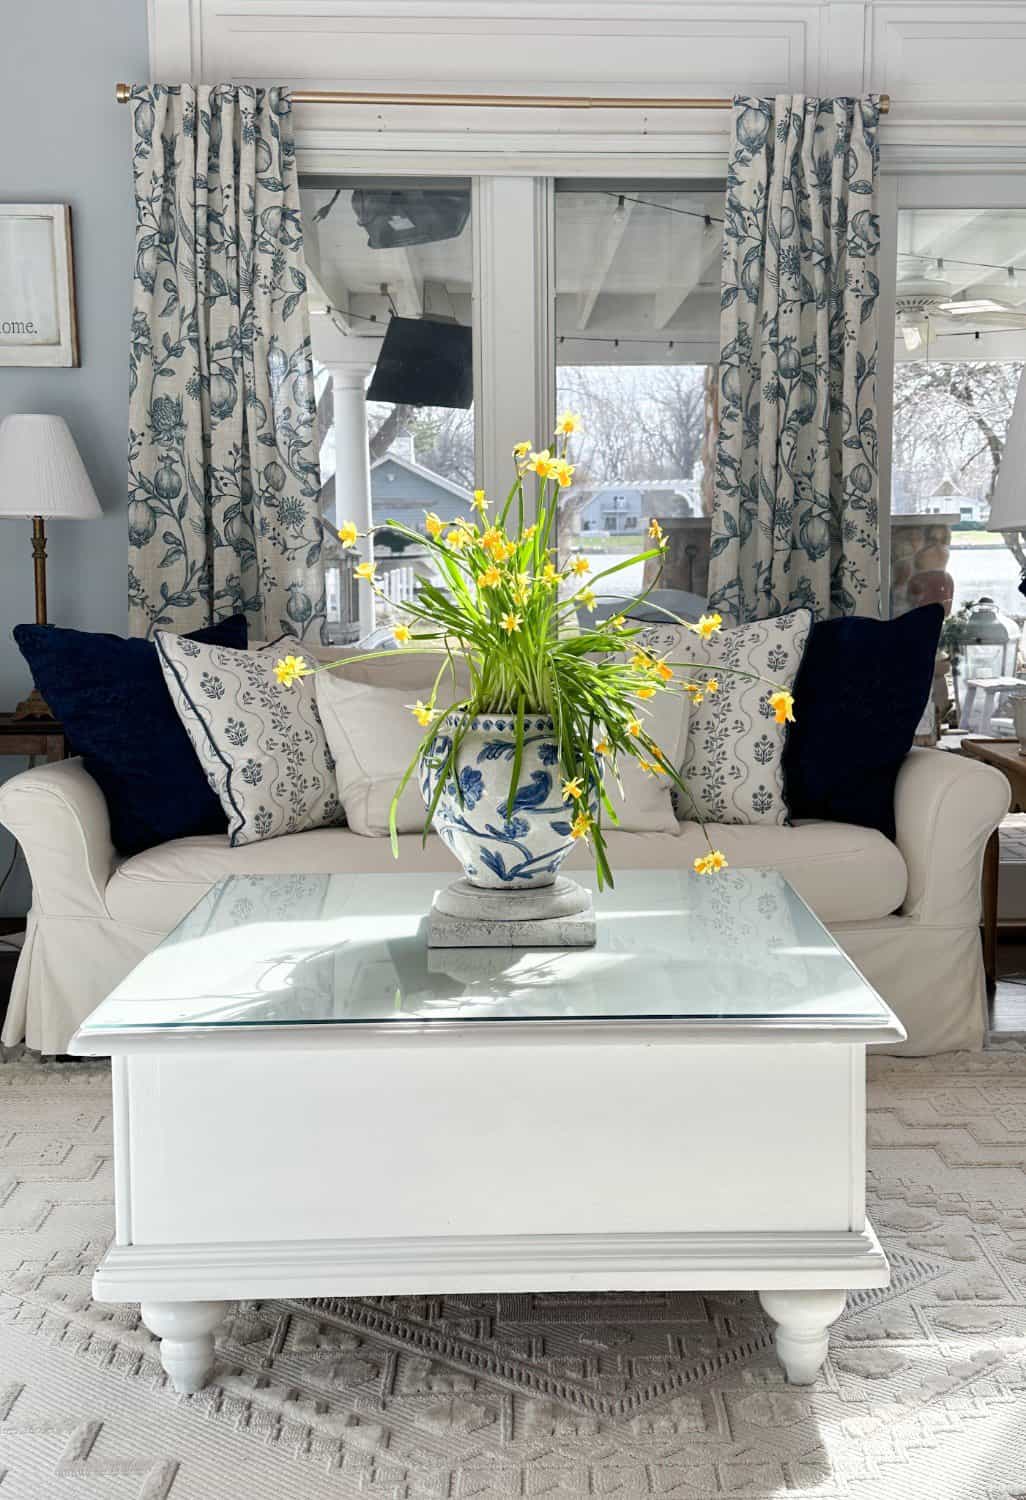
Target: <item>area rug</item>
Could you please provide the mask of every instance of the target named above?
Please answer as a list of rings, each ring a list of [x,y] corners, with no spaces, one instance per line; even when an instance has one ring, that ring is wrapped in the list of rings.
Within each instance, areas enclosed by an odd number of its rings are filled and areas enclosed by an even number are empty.
[[[95,1306],[88,1282],[112,1230],[109,1081],[103,1066],[8,1063],[0,1071],[0,1500],[323,1500],[365,1495],[396,1500],[526,1497],[812,1497],[821,1500],[1026,1500],[1026,1053],[1015,1047],[982,1055],[870,1062],[870,1208],[894,1269],[888,1290],[851,1296],[820,1382],[807,1391],[788,1388],[771,1352],[771,1330],[752,1295],[640,1294],[347,1298],[237,1305],[220,1331],[215,1379],[196,1397],[177,1397],[161,1372],[155,1343],[131,1309]]]

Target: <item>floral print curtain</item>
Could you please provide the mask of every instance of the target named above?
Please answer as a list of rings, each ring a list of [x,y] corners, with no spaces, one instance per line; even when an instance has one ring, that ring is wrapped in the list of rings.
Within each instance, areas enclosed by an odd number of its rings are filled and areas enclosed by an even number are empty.
[[[251,636],[320,638],[325,612],[318,497],[320,488],[301,220],[289,98],[283,90],[235,86],[157,86],[132,89],[137,230],[130,361],[129,502],[129,611],[132,634],[147,635],[156,627],[193,630],[239,610],[247,613]]]
[[[805,606],[818,616],[880,613],[877,489],[878,225],[876,202],[878,102],[783,95],[774,99],[735,98],[725,205],[721,307],[720,412],[710,570],[710,606],[739,624]]]

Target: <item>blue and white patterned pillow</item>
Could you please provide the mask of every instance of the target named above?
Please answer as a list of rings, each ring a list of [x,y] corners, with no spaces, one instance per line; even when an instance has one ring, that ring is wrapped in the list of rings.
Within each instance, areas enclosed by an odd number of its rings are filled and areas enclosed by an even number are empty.
[[[230,843],[236,846],[341,821],[334,767],[317,709],[312,679],[300,679],[287,689],[278,683],[273,672],[276,655],[208,646],[167,632],[156,632],[155,643],[171,699],[209,781],[227,815]]]
[[[720,690],[692,708],[683,771],[694,806],[681,797],[680,816],[718,824],[786,824],[789,820],[783,793],[782,755],[786,731],[777,725],[767,697],[772,690],[766,681],[736,675],[727,668],[735,668],[791,690],[812,624],[811,611],[802,609],[716,633],[707,641],[677,625],[654,626],[639,638],[650,651],[673,662],[689,662],[716,674]],[[801,714],[801,703],[795,703],[795,716]]]

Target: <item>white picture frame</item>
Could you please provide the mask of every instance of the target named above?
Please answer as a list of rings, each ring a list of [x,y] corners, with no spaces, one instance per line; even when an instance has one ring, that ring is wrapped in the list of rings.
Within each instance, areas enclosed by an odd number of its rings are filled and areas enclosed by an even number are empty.
[[[71,367],[79,364],[74,284],[70,206],[66,204],[0,204],[0,366]]]

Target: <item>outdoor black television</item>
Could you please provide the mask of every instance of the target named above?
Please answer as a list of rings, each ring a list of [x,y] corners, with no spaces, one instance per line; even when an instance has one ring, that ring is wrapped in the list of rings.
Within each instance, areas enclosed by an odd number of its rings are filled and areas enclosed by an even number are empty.
[[[427,407],[470,408],[473,399],[472,332],[470,327],[447,321],[393,317],[389,322],[367,396],[368,400]]]

